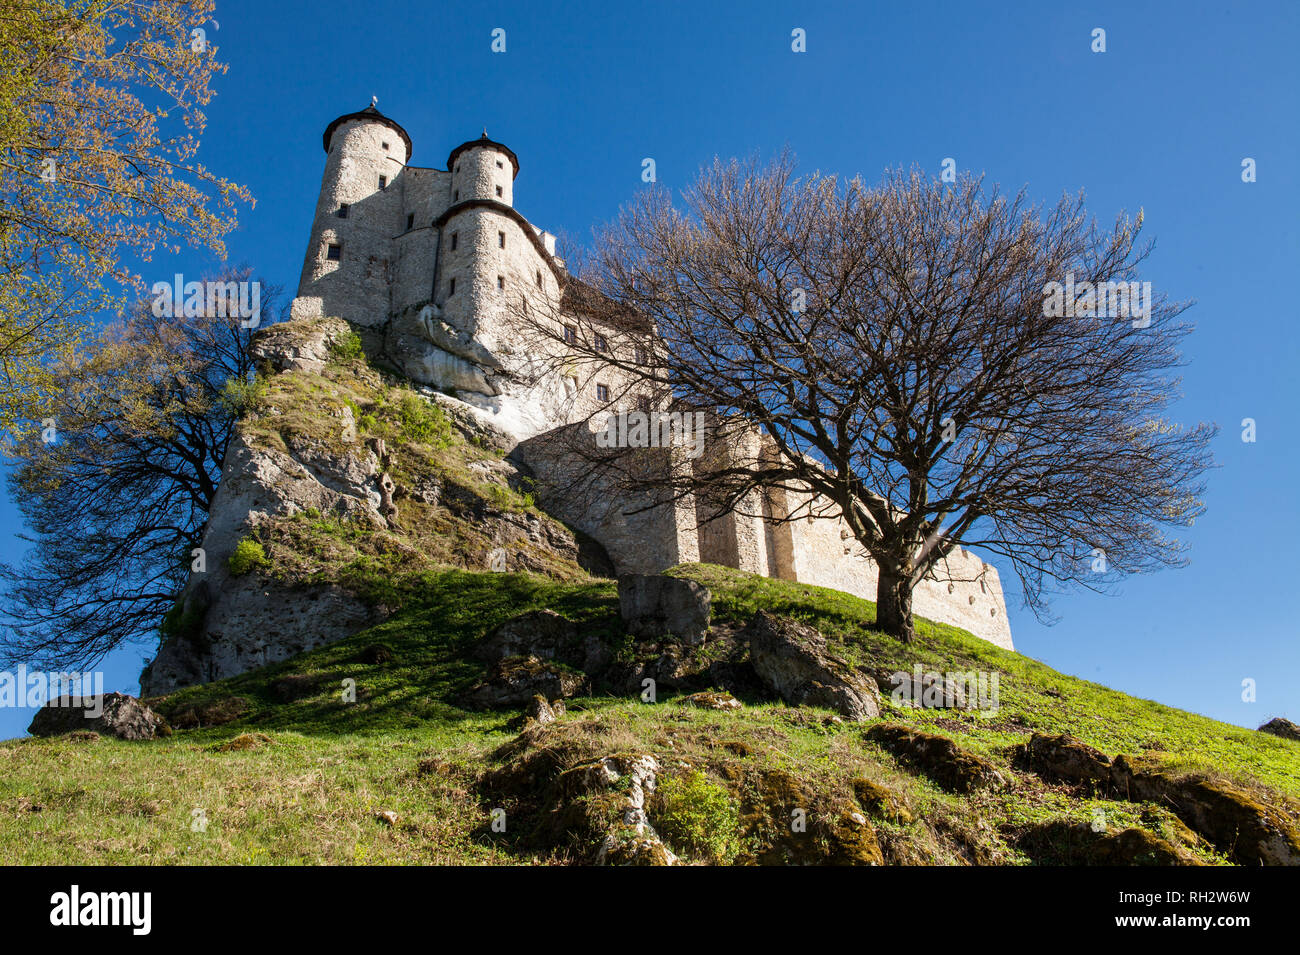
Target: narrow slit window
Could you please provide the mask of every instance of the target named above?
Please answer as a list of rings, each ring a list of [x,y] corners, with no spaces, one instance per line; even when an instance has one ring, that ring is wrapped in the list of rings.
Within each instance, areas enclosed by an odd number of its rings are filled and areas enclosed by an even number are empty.
[[[449,296],[454,295],[456,287],[456,282],[455,278],[451,278],[449,282]]]
[[[504,290],[505,286],[505,281],[504,276],[498,274],[497,279],[497,286],[499,290]]]
[[[568,344],[575,344],[577,340],[577,331],[575,326],[571,325],[564,325],[564,341]]]
[[[407,215],[406,226],[407,230],[413,229],[414,219],[414,214],[412,213]]]
[[[451,250],[456,251],[458,244],[458,233],[452,233],[451,238]]]
[[[606,402],[609,400],[609,389],[607,385],[598,383],[596,386],[596,396],[599,401]]]
[[[381,175],[378,177],[379,189],[382,190],[386,188],[388,180],[387,176]]]
[[[505,247],[505,232],[499,232],[498,235],[499,244],[499,248],[504,249]]]
[[[536,271],[536,283],[538,288],[543,288],[543,281],[542,274],[540,270]]]
[[[499,198],[503,196],[503,188],[499,185],[495,187],[496,194]]]
[[[337,211],[337,218],[345,219],[348,217],[349,203],[341,203]]]
[[[637,346],[635,352],[635,363],[639,365],[644,365],[648,364],[648,353],[646,348],[642,346]]]
[[[341,261],[341,245],[336,243],[331,243],[327,245],[326,252],[326,258],[330,261]]]
[[[388,151],[390,148],[390,144],[387,142],[382,142],[381,145],[383,150]]]

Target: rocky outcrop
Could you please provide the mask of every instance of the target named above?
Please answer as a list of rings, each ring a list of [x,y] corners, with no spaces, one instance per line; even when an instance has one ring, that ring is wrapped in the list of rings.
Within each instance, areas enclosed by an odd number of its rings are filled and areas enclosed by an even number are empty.
[[[759,678],[789,704],[827,707],[852,720],[864,720],[879,716],[879,702],[875,684],[844,661],[828,652],[825,639],[818,631],[797,621],[778,617],[759,611],[742,636],[748,640],[751,666]]]
[[[1016,835],[1014,840],[1018,848],[1037,863],[1045,865],[1158,866],[1198,866],[1203,864],[1184,848],[1176,845],[1144,829],[1132,827],[1115,832],[1094,828],[1090,824],[1055,820],[1031,826]]]
[[[492,663],[511,656],[530,656],[546,660],[555,660],[594,676],[599,675],[612,658],[612,652],[596,634],[580,635],[578,626],[554,611],[546,609],[525,613],[510,619],[499,626],[474,648],[474,656]]]
[[[970,793],[980,789],[1001,787],[1006,781],[989,761],[963,749],[947,737],[916,730],[897,724],[882,724],[873,727],[865,733],[866,739],[877,743],[889,752],[904,766],[917,770],[947,791],[958,793]]]
[[[620,612],[627,631],[634,636],[651,639],[676,639],[688,646],[702,643],[709,628],[711,615],[711,595],[707,588],[693,581],[662,575],[626,574],[618,578]]]
[[[591,744],[579,736],[584,728],[552,722],[548,725],[531,724],[496,755],[508,755],[507,763],[485,774],[479,782],[480,792],[511,821],[507,828],[512,840],[525,847],[572,845],[576,862],[607,865],[676,865],[679,861],[652,826],[648,810],[661,768],[658,759],[650,753],[618,753],[602,756],[579,755]]]
[[[48,703],[37,712],[28,729],[33,736],[49,737],[75,732],[94,732],[127,740],[146,740],[171,733],[164,719],[138,699],[121,693],[108,693],[93,697],[76,697],[64,696]]]
[[[1080,784],[1125,800],[1153,803],[1171,810],[1185,824],[1239,864],[1260,865],[1300,865],[1300,830],[1280,811],[1261,802],[1255,795],[1228,783],[1191,775],[1177,775],[1155,768],[1147,768],[1120,754],[1112,760],[1106,755],[1067,736],[1034,735],[1028,744],[1018,748],[1014,760],[1049,780]]]
[[[490,668],[486,678],[461,696],[460,702],[463,706],[473,709],[485,709],[524,706],[539,694],[548,700],[569,698],[576,695],[588,685],[584,674],[575,672],[553,662],[540,660],[536,657],[515,656],[499,660]]]
[[[438,537],[452,540],[458,526],[467,542],[451,558],[473,568],[542,573],[613,573],[601,546],[533,509],[517,506],[515,491],[527,478],[511,463],[477,452],[454,474],[428,468],[424,458],[402,459],[400,442],[359,433],[356,406],[346,389],[375,389],[381,404],[388,386],[366,368],[348,371],[329,365],[349,326],[340,320],[320,319],[271,326],[259,332],[252,347],[257,358],[286,377],[256,414],[241,422],[227,449],[221,479],[203,535],[202,554],[181,595],[159,651],[141,675],[141,693],[154,697],[188,685],[223,679],[340,640],[383,621],[390,609],[342,584],[306,572],[294,578],[267,564],[235,573],[228,561],[242,540],[266,538],[297,515],[387,534],[385,547],[406,551],[417,561],[425,551],[410,525],[412,512],[436,508]],[[443,396],[429,399],[443,408],[468,443],[459,447],[505,450],[509,442],[468,407]],[[321,382],[341,381],[339,394],[323,398]],[[505,553],[504,562],[492,563],[496,551]]]
[[[1266,733],[1290,740],[1300,741],[1300,725],[1281,717],[1277,717],[1258,727],[1258,731]]]

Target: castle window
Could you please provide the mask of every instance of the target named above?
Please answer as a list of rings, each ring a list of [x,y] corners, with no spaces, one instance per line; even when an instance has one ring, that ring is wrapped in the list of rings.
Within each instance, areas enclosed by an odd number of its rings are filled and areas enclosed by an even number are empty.
[[[414,213],[407,215],[406,226],[407,230],[413,229],[414,217]]]
[[[609,400],[609,389],[607,385],[598,383],[596,386],[596,396],[599,401],[606,402]]]
[[[648,364],[648,353],[646,348],[642,346],[637,346],[635,350],[635,363],[639,365],[644,365]]]
[[[505,232],[499,232],[498,235],[499,244],[499,248],[505,249]]]
[[[336,243],[331,243],[327,245],[326,252],[326,258],[330,261],[341,261],[341,245]]]
[[[498,197],[503,197],[503,190],[501,186],[496,186],[495,192]]]
[[[459,192],[457,189],[453,194],[453,202],[459,202]]]
[[[645,396],[642,396],[637,399],[637,404],[638,410],[644,413],[651,413],[651,403],[649,398]]]
[[[455,294],[456,282],[455,278],[451,278],[449,282],[449,290],[448,294],[450,296]]]
[[[503,165],[502,161],[498,160],[496,163],[497,168],[502,169]]]
[[[452,233],[451,238],[451,250],[456,250],[458,243],[458,233]]]
[[[348,217],[349,204],[345,203],[341,203],[336,214],[338,218],[345,219]]]
[[[386,176],[381,175],[378,179],[379,187],[380,191],[381,190],[385,189],[388,181]]]
[[[564,325],[564,341],[568,344],[575,344],[577,340],[577,331],[575,326],[571,325]]]
[[[609,350],[607,340],[604,335],[597,333],[594,336],[594,343],[596,351],[605,352]]]
[[[391,145],[387,142],[382,142],[381,145],[383,150],[388,151]]]
[[[498,290],[504,290],[505,286],[505,281],[504,276],[498,274],[497,279]]]

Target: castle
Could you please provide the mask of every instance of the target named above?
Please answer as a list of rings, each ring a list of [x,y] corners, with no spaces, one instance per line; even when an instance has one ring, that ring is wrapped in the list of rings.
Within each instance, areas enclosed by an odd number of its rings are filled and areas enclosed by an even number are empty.
[[[521,167],[515,152],[485,134],[451,149],[445,170],[409,165],[412,143],[402,126],[372,107],[336,118],[324,131],[325,167],[292,317],[336,316],[348,320],[406,376],[462,400],[519,441],[515,454],[555,488],[564,469],[563,452],[547,442],[546,434],[592,417],[626,383],[610,384],[617,372],[584,366],[537,380],[519,373],[537,358],[506,299],[514,294],[541,301],[537,314],[565,314],[572,286],[552,235],[532,224],[514,208],[514,183]],[[603,544],[619,572],[656,572],[680,562],[705,561],[875,598],[876,570],[831,506],[784,491],[769,490],[721,519],[706,520],[703,504],[678,501],[644,511],[645,502],[613,489],[577,500],[553,493],[547,507]],[[997,570],[966,550],[955,548],[942,573],[917,585],[914,610],[921,615],[960,626],[1000,646],[1013,647]]]
[[[786,487],[754,490],[727,509],[689,494],[664,495],[662,486],[611,481],[598,467],[579,482],[584,447],[593,446],[618,394],[648,404],[655,396],[637,392],[639,378],[599,361],[578,362],[565,353],[569,332],[580,320],[590,290],[569,276],[552,235],[533,225],[512,206],[519,160],[508,147],[483,135],[453,148],[444,169],[410,166],[412,143],[405,129],[372,107],[334,119],[324,131],[325,168],[289,326],[272,326],[254,340],[254,351],[281,372],[323,367],[326,342],[277,341],[276,329],[352,328],[369,356],[399,372],[480,434],[490,434],[512,469],[532,474],[538,501],[554,528],[576,529],[603,547],[606,573],[657,573],[678,563],[707,562],[876,599],[877,570],[829,500]],[[192,633],[167,638],[140,680],[146,695],[227,677],[351,635],[379,621],[370,610],[338,586],[287,590],[254,575],[233,576],[225,564],[237,543],[260,523],[311,510],[359,515],[384,527],[394,488],[383,468],[383,451],[362,447],[347,408],[341,409],[350,449],[341,459],[309,443],[286,447],[260,446],[240,430],[232,439],[202,539],[208,569],[192,573],[178,605],[198,626]],[[914,590],[914,613],[957,626],[1006,649],[1014,649],[997,569],[956,547]],[[705,461],[748,462],[771,452],[758,432],[747,426],[725,440],[710,440]],[[643,327],[625,335],[608,328],[607,353],[626,354],[647,344]],[[663,469],[698,466],[678,447],[656,447],[648,466]],[[565,330],[539,342],[520,314],[560,323]]]

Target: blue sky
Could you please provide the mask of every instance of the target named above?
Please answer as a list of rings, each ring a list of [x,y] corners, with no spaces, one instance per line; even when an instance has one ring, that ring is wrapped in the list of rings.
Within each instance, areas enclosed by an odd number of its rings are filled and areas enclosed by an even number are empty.
[[[533,222],[570,242],[582,242],[641,186],[641,160],[655,158],[659,182],[676,189],[712,158],[793,148],[804,169],[875,178],[888,166],[917,164],[937,174],[944,157],[1043,202],[1084,188],[1090,211],[1105,225],[1122,209],[1144,209],[1146,234],[1158,241],[1143,277],[1175,299],[1194,299],[1183,391],[1175,418],[1221,424],[1204,516],[1189,533],[1191,566],[1129,580],[1110,595],[1078,594],[1056,599],[1057,625],[1044,627],[1018,605],[1015,581],[1004,577],[1017,649],[1058,669],[1146,698],[1252,727],[1277,714],[1300,720],[1300,654],[1291,563],[1300,522],[1292,476],[1300,466],[1300,416],[1292,389],[1297,358],[1297,306],[1288,286],[1300,260],[1297,118],[1300,114],[1300,3],[771,3],[413,3],[219,2],[210,36],[230,70],[216,81],[201,158],[213,171],[249,186],[258,202],[229,241],[231,260],[248,263],[293,294],[324,164],[320,135],[330,120],[379,98],[378,108],[404,125],[414,142],[413,164],[443,168],[450,149],[486,129],[521,158],[514,203]],[[134,692],[147,648],[131,648],[105,662],[106,688]],[[185,254],[150,266],[146,281],[209,270],[213,263]],[[21,554],[14,508],[0,500],[0,560]],[[0,709],[0,738],[23,733],[32,712]],[[1258,182],[1240,181],[1244,157],[1257,160]],[[1242,443],[1240,421],[1257,419],[1258,440]],[[506,53],[490,52],[492,29],[506,29]],[[807,53],[791,52],[791,30],[806,30]],[[1106,29],[1106,53],[1090,50],[1096,27]],[[1246,678],[1256,681],[1256,702],[1241,700]]]

